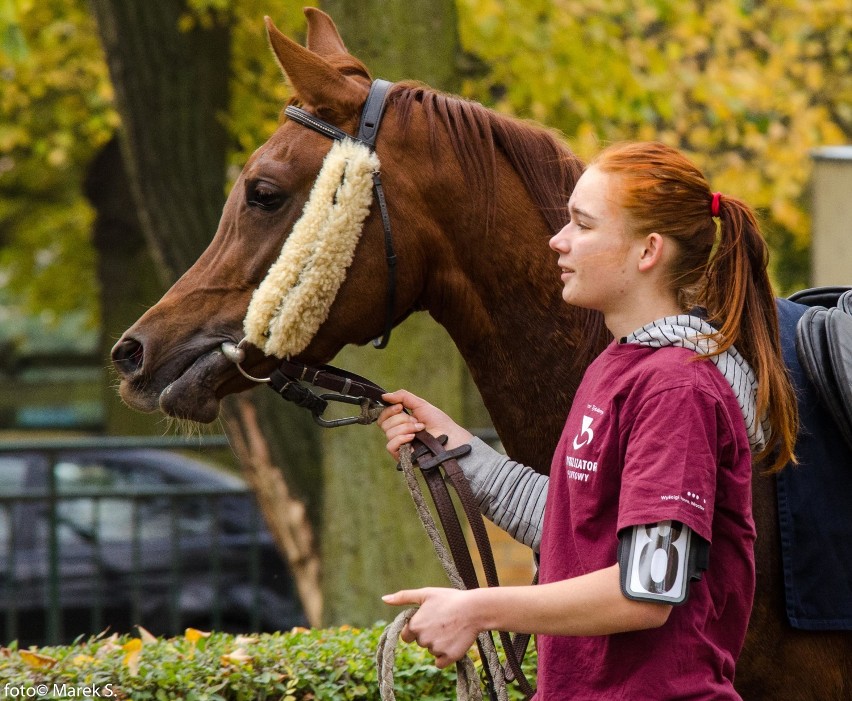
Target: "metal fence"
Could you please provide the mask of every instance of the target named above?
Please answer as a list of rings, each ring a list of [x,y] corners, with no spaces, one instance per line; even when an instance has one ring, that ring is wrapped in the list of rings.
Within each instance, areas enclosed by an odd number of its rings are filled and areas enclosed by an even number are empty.
[[[288,573],[260,519],[252,492],[237,479],[207,469],[198,459],[225,445],[224,438],[184,439],[132,439],[111,437],[85,440],[17,442],[0,446],[0,633],[6,642],[17,639],[21,645],[66,643],[78,636],[100,633],[107,627],[124,633],[137,623],[157,634],[178,635],[186,626],[247,631],[285,628],[303,622]],[[195,460],[175,451],[192,448]]]

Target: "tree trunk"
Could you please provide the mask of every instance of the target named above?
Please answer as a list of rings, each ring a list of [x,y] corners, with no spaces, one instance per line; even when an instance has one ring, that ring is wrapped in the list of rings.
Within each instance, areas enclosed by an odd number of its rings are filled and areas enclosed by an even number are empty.
[[[183,0],[91,0],[116,94],[116,103],[123,122],[122,141],[124,159],[141,225],[163,287],[173,282],[203,251],[216,229],[224,197],[227,136],[221,119],[228,105],[230,31],[226,23],[181,32],[177,21],[186,10]],[[243,400],[225,403],[226,422],[246,478],[260,496],[260,507],[277,543],[290,564],[310,624],[320,623],[319,564],[315,534],[319,517],[321,494],[315,468],[319,461],[316,434],[308,417],[281,402],[272,402],[256,391]]]
[[[126,328],[138,317],[140,309],[156,301],[164,290],[147,247],[136,210],[118,140],[114,138],[100,151],[89,165],[84,186],[85,194],[97,212],[93,228],[93,243],[98,255],[98,278],[100,285],[101,330],[100,355],[107,364],[111,348]],[[156,432],[162,417],[132,411],[122,403],[114,387],[114,382],[104,381],[105,431],[113,435],[148,435]],[[134,275],[127,275],[128,270],[136,271]],[[109,370],[105,370],[105,378],[109,375]]]
[[[324,569],[324,623],[365,625],[394,614],[380,600],[380,595],[401,588],[448,584],[417,517],[403,479],[385,450],[382,432],[357,426],[326,432],[323,436],[323,479],[326,513],[322,533]],[[339,0],[325,0],[319,5],[332,16],[349,51],[365,62],[375,76],[393,80],[416,78],[448,91],[457,90],[456,59],[458,44],[455,4],[450,0],[372,0],[356,3]],[[333,363],[371,379],[389,389],[405,387],[439,405],[458,420],[464,421],[465,391],[469,391],[464,364],[446,332],[427,316],[416,313],[393,332],[388,349],[346,348]],[[393,183],[385,183],[387,198],[394,198]]]
[[[221,119],[228,106],[228,92],[230,32],[226,24],[180,32],[177,21],[187,10],[183,0],[91,0],[123,124],[122,145],[141,224],[164,283],[171,284],[191,264],[206,247],[217,226],[223,202],[227,134]]]

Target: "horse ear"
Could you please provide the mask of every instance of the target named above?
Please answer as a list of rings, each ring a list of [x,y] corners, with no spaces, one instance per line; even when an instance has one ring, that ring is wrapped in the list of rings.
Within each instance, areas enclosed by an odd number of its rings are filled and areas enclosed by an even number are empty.
[[[358,85],[350,80],[320,55],[304,47],[290,39],[280,32],[268,16],[265,19],[270,45],[282,69],[288,78],[295,92],[305,103],[315,106],[324,105],[334,107],[352,104],[363,98],[359,90],[357,95],[352,92]]]
[[[309,50],[322,56],[328,56],[338,54],[348,54],[348,51],[331,17],[323,11],[313,7],[308,7],[304,9],[307,20],[307,40],[306,45]]]

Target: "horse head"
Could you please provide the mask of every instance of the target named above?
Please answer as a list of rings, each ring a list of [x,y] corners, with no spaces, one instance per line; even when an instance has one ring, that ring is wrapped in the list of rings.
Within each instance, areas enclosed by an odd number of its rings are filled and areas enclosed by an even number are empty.
[[[284,119],[270,138],[247,161],[228,198],[217,230],[208,248],[172,288],[125,333],[112,350],[113,362],[121,378],[120,393],[129,406],[145,411],[161,410],[173,416],[207,422],[217,417],[219,400],[226,394],[242,391],[252,386],[221,353],[222,342],[237,342],[244,337],[243,321],[253,293],[264,279],[303,212],[332,141],[290,119]],[[285,37],[266,19],[271,47],[294,92],[293,102],[312,114],[354,135],[372,81],[366,68],[347,51],[331,19],[319,10],[307,9],[308,35],[306,48]],[[385,321],[388,274],[381,217],[374,206],[363,226],[356,253],[321,329],[299,353],[299,360],[310,363],[328,362],[346,343],[364,343],[382,334]],[[423,154],[413,150],[414,140],[404,146],[392,119],[386,121],[378,148],[378,157],[393,153],[382,166],[394,184],[389,216],[405,225],[396,227],[397,245],[407,250],[400,264],[392,322],[399,322],[416,306],[423,282],[416,261],[421,258],[418,241],[427,241],[428,218],[418,218],[411,204],[419,200],[411,175]],[[277,361],[249,345],[244,367],[252,375],[265,375]]]

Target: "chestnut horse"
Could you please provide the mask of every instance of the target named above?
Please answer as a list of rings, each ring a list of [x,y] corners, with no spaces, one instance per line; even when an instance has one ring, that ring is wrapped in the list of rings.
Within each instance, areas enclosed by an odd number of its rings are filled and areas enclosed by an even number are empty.
[[[490,111],[480,105],[410,83],[392,87],[377,144],[398,263],[393,322],[398,323],[415,310],[427,310],[450,334],[466,362],[509,455],[545,473],[582,371],[605,341],[600,319],[562,302],[557,266],[546,241],[564,223],[566,202],[583,165],[550,131]],[[125,333],[112,352],[121,380],[120,394],[131,407],[207,423],[216,419],[221,397],[253,386],[219,350],[223,342],[237,343],[243,336],[243,320],[253,291],[262,281],[302,211],[331,143],[327,138],[291,120],[284,120],[270,139],[250,157],[227,200],[219,227],[209,247],[175,285]],[[849,699],[852,670],[852,636],[842,633],[811,633],[792,629],[785,619],[774,479],[754,473],[754,511],[760,537],[757,548],[757,596],[745,648],[737,670],[737,687],[747,699]],[[271,46],[303,109],[353,135],[372,81],[365,66],[348,53],[330,17],[309,8],[307,48],[287,39],[267,20]],[[388,276],[382,220],[373,206],[350,267],[325,322],[296,360],[312,365],[328,362],[346,343],[364,344],[384,333]],[[249,346],[244,366],[252,375],[266,375],[278,362]]]

